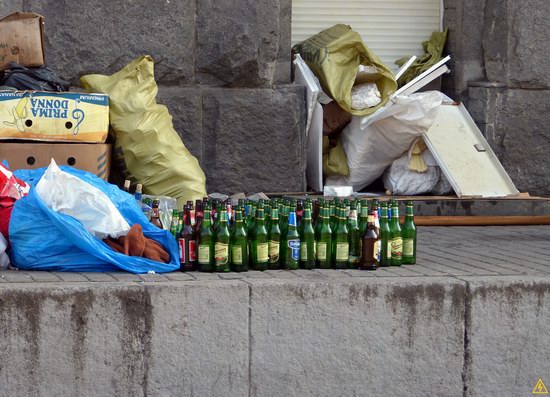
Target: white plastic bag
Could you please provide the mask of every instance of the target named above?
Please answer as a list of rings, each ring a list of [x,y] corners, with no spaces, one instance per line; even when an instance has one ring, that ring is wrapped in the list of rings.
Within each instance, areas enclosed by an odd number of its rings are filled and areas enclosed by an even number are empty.
[[[406,153],[396,160],[391,165],[384,174],[383,180],[385,189],[389,190],[395,195],[413,195],[428,194],[432,192],[440,180],[440,169],[430,152],[427,149],[422,152],[422,158],[426,164],[427,168],[426,172],[417,172],[409,169],[410,156]]]
[[[62,171],[52,158],[50,165],[36,186],[36,191],[39,196],[50,209],[70,216],[78,220],[96,238],[103,239],[109,236],[116,238],[127,235],[130,227],[108,196],[100,190],[77,177]]]
[[[9,268],[10,262],[9,258],[5,251],[6,251],[7,247],[7,242],[3,235],[1,233],[0,235],[0,270],[5,270]]]
[[[346,153],[349,170],[349,176],[331,176],[327,178],[326,185],[346,185],[353,186],[354,190],[358,191],[370,184],[383,174],[384,170],[409,149],[414,140],[429,129],[437,117],[441,103],[447,98],[442,93],[435,91],[416,93],[409,96],[398,96],[391,102],[371,115],[362,117],[354,116],[351,122],[344,130],[341,136],[341,141]]]

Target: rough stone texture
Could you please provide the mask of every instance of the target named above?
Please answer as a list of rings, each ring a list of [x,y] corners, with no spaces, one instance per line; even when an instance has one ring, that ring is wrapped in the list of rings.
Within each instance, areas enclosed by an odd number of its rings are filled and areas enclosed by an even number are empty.
[[[251,307],[252,354],[251,359],[251,392],[253,396],[382,395],[429,395],[462,396],[463,340],[464,284],[451,280],[433,279],[429,286],[413,280],[406,282],[369,282],[372,278],[362,278],[360,282],[305,283],[301,282],[252,280]]]
[[[269,89],[205,89],[203,93],[203,166],[207,179],[207,190],[227,193],[269,191],[303,191],[305,187],[305,158],[304,91],[302,86],[287,85]]]
[[[548,153],[550,149],[550,135],[547,130],[550,123],[550,90],[507,90],[504,97],[500,99],[500,105],[494,117],[496,121],[495,129],[491,140],[503,165],[520,191],[526,191],[536,195],[542,195],[550,193],[550,167],[548,163]]]
[[[234,87],[247,87],[270,86],[275,83],[290,83],[290,22],[291,0],[249,0],[233,1],[203,0],[197,3],[197,81],[201,84]]]
[[[202,93],[200,87],[176,87],[160,86],[157,101],[167,106],[173,119],[174,127],[180,136],[187,149],[202,163],[203,145],[202,120]]]
[[[195,48],[195,1],[191,0],[150,2],[145,0],[124,0],[112,2],[97,0],[78,2],[63,0],[34,0],[22,2],[20,10],[38,13],[45,16],[45,47],[47,64],[65,78],[75,83],[81,75],[91,73],[111,74],[124,66],[133,59],[144,54],[150,54],[156,61],[156,76],[159,81],[167,82],[176,81],[186,84],[194,81]],[[11,2],[3,1],[0,5],[0,14],[8,13],[9,9],[13,9]]]
[[[548,341],[548,330],[550,326],[550,283],[548,278],[493,279],[464,278],[468,283],[469,295],[467,303],[468,343],[465,377],[465,396],[525,396],[530,395],[539,377],[548,385],[550,348]]]
[[[508,4],[508,0],[486,0],[484,12],[485,18],[482,25],[484,29],[483,40],[483,60],[486,73],[486,77],[488,81],[502,82],[507,83],[508,78],[508,62],[509,44],[508,39],[509,35]]]
[[[483,23],[484,13],[479,11],[483,9],[486,0],[464,1],[444,0],[444,26],[449,28],[449,33],[446,51],[452,58],[448,65],[451,70],[451,74],[443,76],[442,89],[455,100],[467,101],[468,82],[472,80],[479,80],[484,78],[482,38],[483,34]]]
[[[68,395],[83,396],[210,395],[214,396],[243,395],[248,394],[248,290],[247,286],[228,281],[221,285],[203,285],[199,282],[174,286],[165,283],[162,288],[151,286],[91,286],[52,288],[45,286],[17,289],[1,286],[0,291],[0,396]]]
[[[510,31],[509,44],[510,48],[509,59],[509,83],[511,87],[532,88],[537,89],[541,88],[550,89],[550,74],[548,66],[548,55],[550,51],[548,15],[550,14],[550,2],[543,0],[525,0],[520,2],[516,1],[509,1]]]
[[[7,16],[12,13],[17,11],[21,11],[23,8],[24,1],[22,0],[0,0],[0,18]]]

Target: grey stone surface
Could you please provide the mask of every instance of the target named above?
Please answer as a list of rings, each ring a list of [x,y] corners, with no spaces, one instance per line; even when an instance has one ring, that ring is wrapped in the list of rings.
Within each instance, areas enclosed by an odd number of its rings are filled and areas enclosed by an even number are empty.
[[[261,191],[303,191],[305,187],[305,170],[304,99],[304,91],[302,86],[287,85],[269,89],[204,89],[203,94],[203,166],[207,179],[207,191],[212,192],[217,191],[230,194],[239,192],[254,193]]]
[[[21,11],[23,8],[24,1],[22,0],[0,0],[0,18],[2,18],[14,12]]]
[[[200,87],[159,86],[159,88],[159,92],[157,97],[157,101],[167,106],[172,117],[175,130],[177,131],[188,150],[202,163],[203,142],[202,125],[202,95]]]
[[[90,396],[202,395],[217,396],[248,394],[248,286],[228,281],[220,285],[206,285],[199,283],[188,285],[163,284],[162,288],[151,286],[107,286],[103,285],[55,288],[44,284],[22,289],[0,288],[0,348],[2,352],[0,363],[0,396],[61,395]]]
[[[276,280],[253,280],[251,291],[251,394],[255,396],[298,396],[409,395],[413,396],[428,395],[462,396],[463,388],[462,380],[464,331],[464,284],[455,280],[433,279],[429,286],[412,278],[408,281],[382,282],[368,278],[359,278],[360,282],[342,281],[308,283]]]
[[[550,2],[543,0],[529,0],[520,2],[509,1],[510,29],[510,36],[509,79],[511,87],[531,88],[535,89],[550,88],[550,72],[547,66],[548,59],[547,55],[550,51],[550,44],[548,40],[550,29],[547,19],[550,12]]]
[[[550,135],[547,128],[550,124],[550,90],[508,90],[496,117],[495,140],[500,146],[496,146],[501,162],[520,191],[526,191],[536,195],[549,194],[550,168],[547,161],[550,148]]]
[[[238,2],[213,0],[204,0],[197,3],[197,80],[200,84],[233,87],[247,87],[270,86],[275,83],[290,83],[290,0],[242,0]]]
[[[156,77],[159,81],[166,82],[178,81],[184,84],[194,82],[195,48],[195,1],[190,0],[150,2],[145,0],[124,0],[112,2],[97,0],[78,2],[63,0],[33,0],[23,2],[22,10],[35,12],[45,16],[45,47],[47,64],[65,78],[75,83],[81,75],[91,73],[110,74],[120,69],[132,60],[142,55],[149,54],[156,60]],[[12,8],[11,1],[7,8]]]
[[[517,396],[530,395],[539,377],[548,384],[550,345],[548,341],[548,330],[550,326],[550,283],[548,278],[506,278],[486,280],[474,277],[463,278],[468,284],[467,316],[468,330],[468,346],[465,376],[465,396],[513,395]]]
[[[487,80],[506,83],[508,75],[508,65],[509,45],[508,41],[509,31],[508,6],[509,0],[486,0],[484,12],[485,18],[483,25],[484,29],[483,42],[484,56],[483,60],[486,73]]]

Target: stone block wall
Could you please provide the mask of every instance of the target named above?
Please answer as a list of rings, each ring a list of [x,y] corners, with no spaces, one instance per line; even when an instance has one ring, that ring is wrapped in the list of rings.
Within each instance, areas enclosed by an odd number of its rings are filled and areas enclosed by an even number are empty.
[[[444,80],[444,88],[449,95],[464,102],[495,152],[520,191],[525,191],[538,195],[550,195],[550,167],[546,158],[550,148],[550,70],[547,65],[547,55],[550,50],[548,38],[550,27],[545,18],[550,12],[550,2],[543,0],[528,0],[519,2],[511,0],[445,0],[445,24],[451,29],[448,50],[454,58],[452,66],[454,72]]]
[[[45,48],[47,65],[76,86],[81,75],[92,73],[112,74],[137,57],[149,53],[156,61],[155,71],[159,90],[158,101],[169,107],[176,129],[189,149],[199,160],[207,176],[207,190],[227,193],[267,191],[301,191],[305,189],[304,122],[304,90],[290,84],[290,34],[291,0],[242,0],[237,2],[224,0],[104,1],[32,0],[26,1],[0,0],[0,17],[16,11],[35,12],[45,16]]]

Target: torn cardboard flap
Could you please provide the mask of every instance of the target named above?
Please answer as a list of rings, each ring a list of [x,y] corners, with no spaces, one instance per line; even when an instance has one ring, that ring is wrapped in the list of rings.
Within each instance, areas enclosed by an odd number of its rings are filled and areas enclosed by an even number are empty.
[[[31,169],[35,169],[48,166],[53,158],[58,165],[68,165],[86,171],[90,172],[103,179],[108,180],[111,162],[111,156],[112,144],[89,144],[67,143],[20,143],[2,142],[0,145],[0,161],[6,160],[9,164],[10,170]]]
[[[36,67],[44,65],[45,61],[44,42],[44,17],[39,14],[16,12],[0,20],[0,70],[4,70],[8,68],[10,62],[16,62],[25,67]]]

